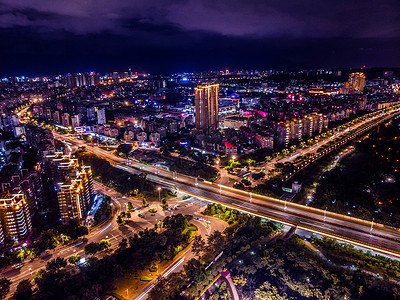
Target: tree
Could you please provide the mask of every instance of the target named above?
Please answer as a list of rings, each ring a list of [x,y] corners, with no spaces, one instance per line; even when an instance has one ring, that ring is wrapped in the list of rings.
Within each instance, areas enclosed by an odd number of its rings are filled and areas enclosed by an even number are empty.
[[[119,217],[118,215],[116,221],[118,225],[122,225],[126,222],[121,218],[120,214]]]
[[[34,278],[35,280],[39,280],[43,278],[43,277],[46,273],[47,272],[43,269],[40,269],[36,271]]]
[[[199,255],[203,250],[204,252],[205,246],[205,242],[201,236],[197,236],[194,241],[192,248],[192,252],[196,255]]]
[[[80,257],[80,255],[78,254],[73,254],[75,255],[71,255],[68,259],[68,262],[71,264],[75,264],[79,261]]]
[[[17,252],[16,257],[22,261],[24,260],[25,256],[25,251],[23,249],[19,249]]]
[[[46,264],[46,270],[50,271],[51,270],[55,270],[55,271],[60,269],[66,266],[67,265],[67,261],[63,258],[59,257],[56,258],[51,260]]]
[[[106,239],[102,239],[99,243],[100,249],[106,249],[110,247],[111,245],[110,241]]]
[[[94,242],[92,242],[88,244],[84,247],[85,254],[88,254],[93,255],[99,251],[101,250],[99,246],[100,245]]]
[[[247,178],[243,178],[241,181],[241,183],[242,183],[246,186],[250,186],[251,185],[251,181]]]
[[[123,218],[127,217],[126,216],[126,215],[125,211],[121,211],[120,213],[120,217]]]
[[[125,213],[125,217],[128,219],[132,218],[131,217],[131,213],[129,211]]]
[[[133,206],[131,202],[128,202],[127,205],[127,209],[130,213],[131,210],[132,212]]]
[[[123,238],[119,245],[121,249],[122,248],[126,248],[127,246],[127,239],[125,238]]]
[[[33,291],[32,290],[32,286],[29,279],[28,279],[21,281],[18,285],[14,294],[14,299],[19,300],[24,300],[31,299]]]
[[[239,275],[232,277],[232,279],[234,283],[235,286],[244,286],[246,284],[247,280],[247,278],[243,276],[243,274]]]
[[[120,153],[124,154],[125,157],[128,157],[128,155],[131,151],[132,149],[132,145],[128,144],[120,144],[117,148],[117,152]]]
[[[9,292],[11,283],[11,281],[4,277],[0,279],[0,299],[4,299]]]
[[[144,208],[147,204],[147,203],[146,199],[143,198],[142,204],[143,202],[143,206]]]
[[[64,242],[63,243],[67,242],[71,240],[71,237],[63,234],[61,234],[59,238],[60,239]]]

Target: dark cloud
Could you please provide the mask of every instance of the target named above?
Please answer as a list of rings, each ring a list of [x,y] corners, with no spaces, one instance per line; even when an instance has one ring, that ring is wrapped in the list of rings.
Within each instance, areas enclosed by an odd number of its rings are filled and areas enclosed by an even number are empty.
[[[116,68],[138,67],[150,71],[201,70],[213,67],[289,68],[372,65],[399,65],[400,46],[397,41],[400,36],[400,0],[354,0],[350,1],[338,0],[288,0],[284,1],[244,0],[134,0],[107,1],[103,0],[72,0],[66,1],[44,0],[0,0],[0,39],[4,42],[0,44],[0,66],[5,73],[28,72],[36,68],[37,72],[63,70],[74,67],[82,71],[86,68],[110,70]]]
[[[398,0],[357,0],[349,1],[339,0],[335,1],[299,0],[274,1],[256,0],[196,0],[178,1],[156,0],[122,0],[118,1],[92,0],[83,1],[79,0],[60,1],[50,0],[1,0],[0,27],[28,26],[44,30],[56,30],[61,29],[80,34],[101,32],[105,30],[120,33],[124,32],[124,23],[130,19],[136,19],[144,23],[163,25],[172,24],[183,30],[195,30],[206,31],[229,36],[246,36],[250,35],[272,37],[284,35],[299,37],[335,37],[339,36],[369,38],[380,37],[398,37],[400,33],[399,28],[400,4]]]

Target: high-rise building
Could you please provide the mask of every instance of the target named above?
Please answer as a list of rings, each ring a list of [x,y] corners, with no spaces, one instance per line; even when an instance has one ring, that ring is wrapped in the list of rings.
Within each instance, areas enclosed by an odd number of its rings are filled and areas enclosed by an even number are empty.
[[[303,136],[307,137],[311,137],[313,134],[313,130],[314,126],[313,119],[311,116],[306,116],[308,115],[304,116],[302,120],[303,122]]]
[[[55,111],[53,115],[53,117],[54,123],[58,124],[62,123],[60,121],[60,115],[59,111]]]
[[[286,123],[281,122],[277,124],[277,131],[276,129],[277,137],[277,144],[282,147],[287,147],[290,141],[290,135],[291,137],[290,130],[290,125],[287,121]]]
[[[0,218],[2,231],[4,236],[12,239],[17,242],[19,242],[25,238],[29,233],[32,229],[31,218],[30,213],[29,206],[22,193],[18,193],[16,194],[10,194],[4,195],[0,197]]]
[[[74,130],[75,128],[80,126],[79,117],[79,115],[75,115],[71,117],[71,125]]]
[[[46,166],[45,164],[47,178],[53,178],[57,192],[62,223],[68,224],[73,219],[81,220],[86,217],[86,213],[90,208],[91,199],[94,194],[91,168],[88,166],[80,165],[77,159],[71,159],[68,155],[64,155],[60,152],[46,157]]]
[[[322,133],[323,129],[323,115],[321,114],[316,113],[312,113],[311,116],[313,119],[313,132],[318,133]]]
[[[355,73],[351,73],[347,82],[345,82],[344,87],[344,92],[347,93],[350,91],[357,92],[362,92],[364,88],[365,84],[365,80],[366,78],[365,74],[361,72],[357,72]]]
[[[3,228],[1,222],[0,223],[0,245],[3,245],[5,241],[5,237]]]
[[[218,100],[219,84],[210,84],[208,85],[203,85],[195,87],[195,119],[196,129],[201,130],[218,130]]]
[[[67,127],[67,128],[71,126],[70,125],[69,114],[68,113],[64,113],[62,117],[62,126]]]
[[[98,73],[92,72],[90,73],[81,73],[70,75],[70,74],[66,76],[67,86],[70,87],[91,86],[99,84],[100,80],[100,76]]]
[[[105,124],[106,124],[106,119],[105,108],[98,108],[97,111],[97,123],[102,125]]]
[[[87,111],[86,116],[87,114],[87,120],[90,124],[91,125],[96,122],[97,115],[96,114],[96,108],[94,107],[88,107],[86,113]]]
[[[90,207],[91,199],[94,193],[93,190],[93,182],[92,177],[91,170],[89,166],[81,166],[74,176],[70,176],[69,182],[63,183],[58,183],[59,189],[57,193],[61,218],[61,219],[64,224],[68,224],[72,220],[82,220],[86,218],[86,214]]]
[[[303,133],[302,121],[300,120],[295,119],[290,121],[290,139],[296,141],[300,141],[302,138],[302,131]]]
[[[50,109],[46,109],[44,112],[45,117],[46,121],[50,121],[53,120],[51,111]]]
[[[37,164],[34,170],[29,171],[25,169],[20,170],[19,172],[11,173],[8,178],[5,178],[0,182],[1,186],[0,193],[5,194],[10,193],[12,194],[17,193],[21,193],[24,195],[25,199],[29,206],[30,214],[34,214],[43,203],[44,196],[43,191],[44,193],[42,178],[40,168],[40,164]]]

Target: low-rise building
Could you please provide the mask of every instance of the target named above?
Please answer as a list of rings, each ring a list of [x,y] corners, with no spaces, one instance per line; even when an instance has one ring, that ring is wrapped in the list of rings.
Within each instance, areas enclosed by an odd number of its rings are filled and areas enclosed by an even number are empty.
[[[254,139],[255,143],[261,148],[273,149],[274,145],[274,141],[273,137],[269,136],[264,136],[257,133],[256,132]]]

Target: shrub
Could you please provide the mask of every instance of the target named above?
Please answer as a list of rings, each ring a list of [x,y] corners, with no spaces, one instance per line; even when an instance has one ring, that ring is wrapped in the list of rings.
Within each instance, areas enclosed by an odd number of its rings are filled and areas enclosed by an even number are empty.
[[[153,279],[147,276],[143,276],[139,279],[142,281],[150,281]]]

